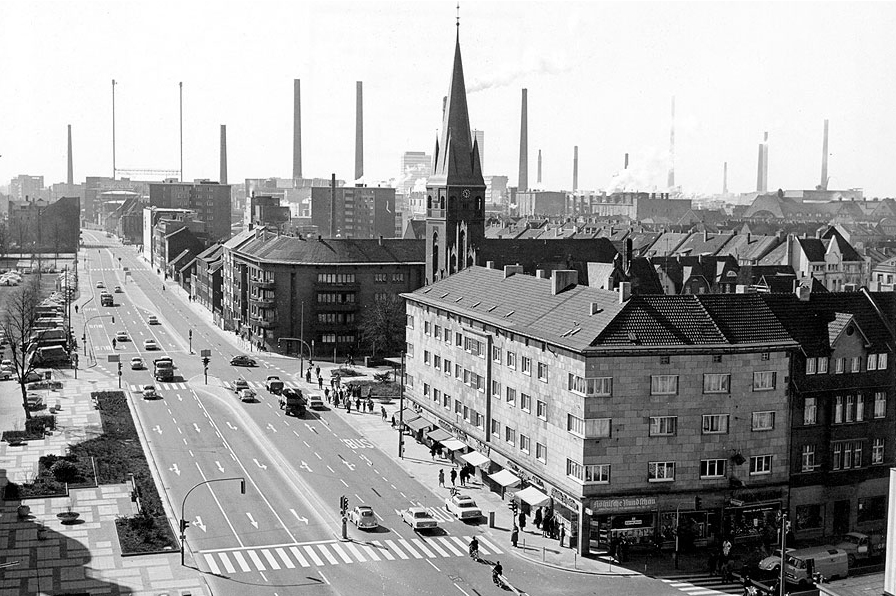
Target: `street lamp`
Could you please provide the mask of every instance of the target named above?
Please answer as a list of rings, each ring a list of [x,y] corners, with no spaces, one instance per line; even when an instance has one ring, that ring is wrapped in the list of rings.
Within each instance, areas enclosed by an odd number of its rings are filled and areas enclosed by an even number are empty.
[[[241,477],[232,477],[230,478],[210,479],[198,483],[191,488],[185,495],[182,502],[181,516],[179,525],[180,529],[181,551],[181,565],[184,566],[185,560],[185,544],[186,540],[185,531],[190,524],[185,518],[185,505],[187,497],[198,487],[210,483],[236,480],[240,480],[240,494],[246,495],[246,487],[245,478]]]

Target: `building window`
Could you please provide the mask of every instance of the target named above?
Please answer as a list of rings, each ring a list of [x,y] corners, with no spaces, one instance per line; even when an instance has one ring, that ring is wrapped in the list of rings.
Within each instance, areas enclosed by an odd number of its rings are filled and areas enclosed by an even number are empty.
[[[502,349],[496,346],[493,346],[492,357],[493,357],[493,361],[499,364],[502,362]]]
[[[414,378],[410,374],[406,374],[405,377],[405,385],[409,388],[413,388],[414,386]]]
[[[775,412],[773,411],[752,412],[752,431],[766,431],[774,429]]]
[[[704,393],[728,393],[730,386],[730,374],[718,374],[712,373],[710,374],[704,374],[704,380],[703,384],[704,388]]]
[[[862,464],[862,441],[837,441],[832,443],[833,456],[832,463],[832,470],[839,470],[860,468]]]
[[[424,359],[424,364],[429,365],[430,363],[430,352],[426,350],[424,352],[424,356],[423,361]]]
[[[429,397],[430,393],[430,388],[429,384],[425,383],[424,382],[423,389],[423,393],[424,397]]]
[[[437,370],[441,370],[441,357],[438,355],[433,354],[433,367],[437,369]]]
[[[499,382],[493,380],[492,383],[492,397],[499,398],[500,400],[501,394],[501,386]]]
[[[452,364],[450,360],[446,359],[443,359],[443,369],[444,375],[449,376],[451,375],[452,368]]]
[[[816,358],[806,358],[806,375],[812,375],[816,374],[817,370],[816,365],[817,367],[817,362]]]
[[[354,292],[317,292],[317,302],[320,304],[354,304],[356,296]],[[413,317],[408,315],[409,319],[408,322],[410,328],[413,328]]]
[[[509,427],[505,427],[505,441],[510,444],[516,444],[516,431],[508,426]]]
[[[547,406],[545,401],[540,400],[536,400],[536,413],[538,418],[547,421]]]
[[[441,340],[441,329],[442,329],[440,325],[434,325],[434,330],[433,335],[436,340]]]
[[[459,364],[455,364],[455,378],[458,379],[463,379],[464,370],[462,368]]]
[[[584,482],[584,466],[572,460],[567,459],[566,470],[567,476],[575,479],[581,482]]]
[[[515,370],[516,368],[516,354],[507,350],[506,355],[506,364],[510,369]]]
[[[863,421],[864,417],[864,401],[862,395],[851,395],[841,396],[835,396],[834,415],[834,424],[857,422]]]
[[[455,346],[458,347],[463,347],[463,334],[459,332],[455,332]]]
[[[352,273],[318,273],[317,278],[318,283],[323,284],[338,284],[355,283],[355,275]]]
[[[516,404],[516,397],[517,393],[515,389],[508,387],[506,390],[506,401],[508,405],[515,406]]]
[[[886,370],[888,362],[888,353],[879,353],[878,356],[878,370]]]
[[[677,416],[657,416],[650,418],[649,436],[674,436],[677,431]]]
[[[720,354],[714,354],[716,355],[712,355],[712,362],[715,363],[721,363],[722,361],[722,355]]]
[[[860,372],[861,366],[861,356],[856,356],[851,359],[851,372],[856,373]]]
[[[410,342],[406,343],[406,354],[408,358],[413,358],[414,354],[414,345]]]
[[[424,321],[424,335],[429,336],[431,335],[431,323],[428,321]]]
[[[874,418],[886,418],[886,392],[880,391],[882,392],[875,392],[874,397]]]
[[[406,320],[406,324],[407,328],[412,329],[414,328],[414,319],[413,315],[407,315]]]
[[[546,363],[538,362],[537,365],[537,371],[538,379],[543,382],[548,382],[549,377],[548,366]]]
[[[577,436],[584,438],[585,436],[585,420],[570,413],[567,416],[567,428],[568,432]]]
[[[584,466],[585,470],[585,476],[584,481],[587,483],[606,484],[610,484],[610,464],[590,464]]]
[[[607,418],[601,418],[599,419],[589,419],[585,420],[585,436],[588,438],[607,438],[611,436],[611,419]]]
[[[749,475],[760,475],[771,474],[772,470],[772,455],[762,455],[758,456],[752,456],[750,459],[750,464]]]
[[[374,302],[380,303],[381,302],[386,302],[390,297],[392,295],[386,292],[381,292],[379,293],[375,293],[374,296]]]
[[[873,497],[859,498],[857,501],[857,523],[861,524],[866,522],[886,520],[887,516],[887,495],[882,495]]]
[[[814,471],[816,466],[815,451],[815,444],[803,444],[801,450],[801,472],[810,472]]]
[[[673,395],[677,393],[678,383],[678,375],[653,375],[651,378],[651,395]]]
[[[443,408],[450,411],[450,406],[452,399],[450,394],[444,393],[443,396],[442,401]]]
[[[871,371],[877,369],[877,354],[867,354],[867,361],[866,370]]]
[[[612,377],[585,378],[569,373],[568,376],[568,389],[575,393],[589,397],[596,396],[612,396]]]
[[[404,277],[404,273],[402,272],[398,272],[396,273],[392,273],[392,282],[395,283],[403,283],[405,278]]]
[[[808,504],[806,505],[798,505],[796,508],[796,516],[795,523],[797,531],[815,529],[820,529],[824,527],[824,504]]]
[[[546,445],[536,442],[536,459],[543,463],[546,463],[547,457],[547,449]]]
[[[376,273],[374,277],[375,284],[376,283],[387,283],[388,278],[388,274],[384,273]]]
[[[531,396],[525,393],[520,392],[520,408],[525,412],[531,412]]]
[[[445,327],[443,336],[444,338],[444,342],[448,345],[452,344],[451,343],[451,339],[452,335],[451,329],[449,327]]]
[[[725,477],[726,459],[708,459],[706,460],[701,460],[700,469],[700,477],[704,479]]]
[[[675,462],[667,461],[665,462],[649,462],[648,467],[648,482],[670,482],[675,480]]]
[[[763,352],[765,353],[761,353],[761,360],[764,361],[769,361],[770,359],[770,353],[768,352]]]
[[[702,434],[723,434],[728,432],[728,428],[729,416],[726,414],[716,414],[712,415],[702,415]]]
[[[492,419],[491,422],[491,431],[492,435],[496,437],[500,437],[500,422],[496,419]]]
[[[471,337],[466,337],[465,342],[464,349],[473,355],[478,356],[482,358],[486,357],[482,349],[482,343],[476,339]]]
[[[843,374],[845,371],[845,358],[840,357],[835,359],[835,374]]]
[[[531,375],[531,359],[525,356],[521,356],[521,372],[527,375]]]
[[[433,388],[433,401],[438,405],[441,401],[441,391],[438,389]]]
[[[530,453],[530,440],[528,436],[521,434],[519,437],[520,441],[520,449],[522,452],[527,454]]]
[[[803,425],[813,425],[817,423],[817,405],[816,398],[812,397],[804,398],[804,406]]]
[[[660,364],[662,365],[666,365],[670,364],[670,356],[668,355],[662,355],[664,356],[660,356]]]
[[[817,368],[818,374],[828,374],[828,357],[821,357],[817,359]]]
[[[775,389],[776,379],[776,373],[773,371],[757,371],[753,373],[753,391],[763,391]]]
[[[461,415],[463,412],[464,407],[461,401],[459,400],[455,400],[454,404],[455,406],[454,411],[455,409],[455,415]]]
[[[884,462],[884,438],[874,438],[872,446],[872,464],[880,464]]]

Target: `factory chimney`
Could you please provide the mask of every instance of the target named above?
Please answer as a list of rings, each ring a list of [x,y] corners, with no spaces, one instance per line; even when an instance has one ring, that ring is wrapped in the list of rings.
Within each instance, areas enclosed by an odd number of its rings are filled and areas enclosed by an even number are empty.
[[[821,182],[819,190],[828,190],[828,142],[829,122],[827,118],[824,121],[823,146],[822,166],[821,175]]]
[[[728,195],[727,176],[728,172],[727,162],[724,162],[723,167],[723,177],[722,193],[725,197]]]
[[[335,225],[336,207],[335,203],[336,181],[336,176],[334,172],[331,176],[330,195],[330,216],[329,235],[330,239],[335,237]]]
[[[300,88],[300,79],[294,79],[294,118],[293,153],[293,177],[294,181],[302,178],[302,154],[301,131],[301,111]]]
[[[540,187],[542,180],[542,153],[540,149],[538,151],[537,174],[537,182]]]
[[[573,185],[572,189],[574,193],[578,188],[578,146],[574,146],[573,174]]]
[[[670,190],[675,186],[674,167],[674,159],[675,155],[674,151],[675,135],[675,98],[673,95],[671,105],[671,121],[670,144],[670,162],[667,185]]]
[[[220,128],[220,172],[219,181],[221,185],[227,184],[227,157],[226,134],[226,125],[221,123]]]
[[[629,154],[627,153],[625,153],[624,162],[624,169],[628,169],[629,163]]]
[[[527,119],[527,89],[522,89],[521,110],[520,154],[519,155],[519,172],[518,191],[521,192],[528,190],[527,149],[528,140]]]
[[[74,185],[73,178],[73,164],[72,141],[72,128],[70,124],[67,127],[68,136],[67,153],[67,184],[69,188],[67,192],[72,193],[71,187]]]
[[[762,182],[762,191],[767,193],[768,187],[768,132],[764,132],[763,149],[763,160],[762,173],[763,177]]]
[[[363,112],[362,89],[362,81],[356,82],[356,135],[355,158],[355,175],[354,177],[356,181],[362,178],[364,173],[363,166]]]

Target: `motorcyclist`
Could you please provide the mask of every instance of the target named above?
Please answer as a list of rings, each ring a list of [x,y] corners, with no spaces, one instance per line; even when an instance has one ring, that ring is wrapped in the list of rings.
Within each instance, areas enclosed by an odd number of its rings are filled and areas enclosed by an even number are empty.
[[[495,584],[500,585],[501,580],[500,578],[503,572],[503,568],[500,562],[498,560],[493,568],[493,580]]]
[[[479,545],[477,537],[473,537],[469,545],[469,553],[471,558],[475,559],[479,559]]]

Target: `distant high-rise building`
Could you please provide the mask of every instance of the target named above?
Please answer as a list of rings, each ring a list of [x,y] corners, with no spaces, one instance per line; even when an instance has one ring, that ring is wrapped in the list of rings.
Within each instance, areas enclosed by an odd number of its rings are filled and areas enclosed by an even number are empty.
[[[171,209],[189,209],[195,211],[198,219],[205,223],[207,236],[212,242],[225,241],[231,237],[231,186],[205,180],[194,182],[185,182],[169,181],[161,183],[153,183],[149,184],[150,206]]]
[[[407,195],[412,191],[417,181],[422,179],[424,186],[426,181],[432,173],[432,156],[422,151],[409,151],[402,154],[400,168],[401,172],[396,185],[396,194]]]
[[[27,197],[31,200],[35,200],[39,198],[44,187],[44,176],[20,175],[11,180],[9,186],[9,192],[11,200],[24,201]]]
[[[477,143],[480,160],[480,165],[485,173],[484,146],[484,131],[474,129],[472,132],[473,140]]]
[[[346,186],[334,188],[334,202],[331,212],[331,187],[311,187],[311,222],[324,237],[355,239],[368,239],[382,236],[388,238],[395,237],[397,227],[396,220],[401,215],[396,213],[395,198],[395,189],[390,187],[374,187]],[[334,214],[332,225],[333,232],[331,237],[331,213]]]

